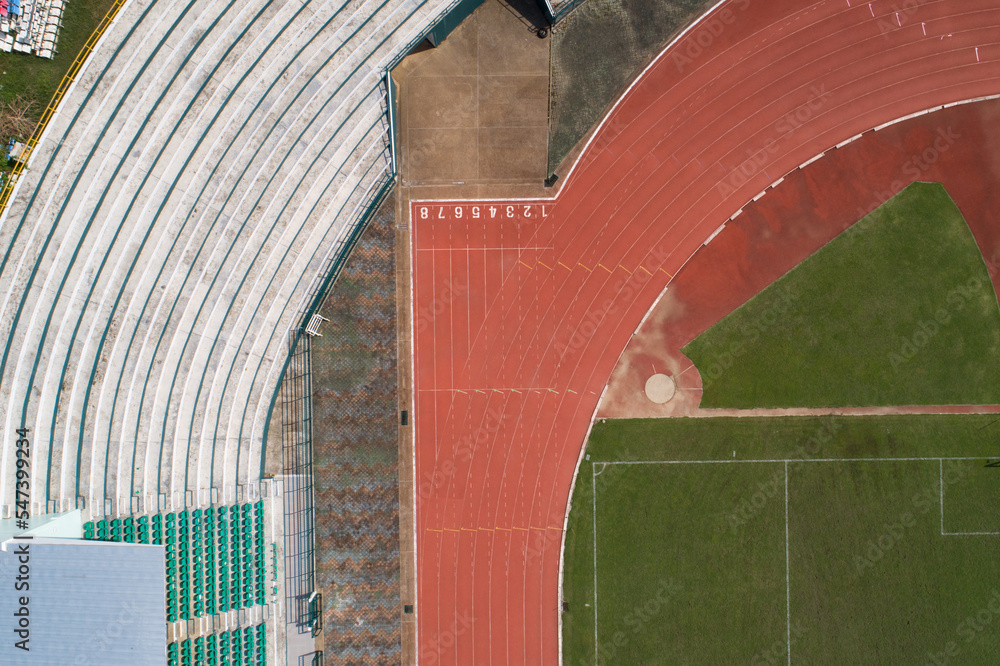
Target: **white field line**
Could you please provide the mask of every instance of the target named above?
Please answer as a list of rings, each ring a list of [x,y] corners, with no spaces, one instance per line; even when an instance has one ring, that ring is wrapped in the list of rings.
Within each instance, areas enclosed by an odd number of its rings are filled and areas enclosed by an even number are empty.
[[[944,491],[943,468],[943,460],[939,461],[940,481],[939,479],[940,496],[940,511],[941,533],[944,536]]]
[[[941,531],[941,536],[1000,536],[1000,532],[946,532],[944,528],[944,488],[943,465],[943,459],[941,459],[939,467],[940,509]]]
[[[594,644],[595,646],[594,659],[595,666],[597,666],[598,660],[598,641],[597,618],[597,542],[596,519],[596,465],[592,465],[592,510],[593,532],[593,593],[594,597],[593,602],[594,626]],[[602,466],[602,473],[604,468]]]
[[[788,664],[791,664],[790,614],[790,580],[789,557],[789,535],[788,512],[788,461],[784,462],[784,483],[785,505],[785,553],[786,575],[786,630],[787,644]]]
[[[727,459],[713,460],[663,460],[641,461],[594,461],[606,465],[632,465],[655,464],[734,464],[803,463],[856,462],[884,462],[917,461],[968,460],[986,460],[989,456],[965,456],[943,457],[907,457],[885,458],[797,458],[753,459],[731,460]]]
[[[787,663],[791,665],[790,580],[789,528],[788,463],[819,462],[869,462],[892,461],[938,461],[940,474],[941,520],[941,535],[946,536],[1000,536],[1000,532],[944,532],[944,493],[943,460],[982,460],[987,458],[980,456],[957,456],[950,457],[859,458],[789,459],[707,460],[683,461],[594,461],[592,465],[592,514],[593,526],[594,628],[595,666],[598,662],[597,597],[597,541],[596,518],[596,487],[597,465],[601,464],[601,473],[610,465],[661,464],[685,464],[784,463],[785,536],[786,596],[786,619]]]

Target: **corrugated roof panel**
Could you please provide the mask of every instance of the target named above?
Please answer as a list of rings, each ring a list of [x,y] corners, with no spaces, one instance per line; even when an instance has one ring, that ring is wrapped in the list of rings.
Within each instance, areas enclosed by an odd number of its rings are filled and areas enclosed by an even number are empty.
[[[166,637],[164,548],[160,546],[52,539],[8,540],[0,557],[0,664],[51,664],[109,666],[165,663]],[[28,600],[27,653],[16,645],[24,637],[17,634],[22,596]]]

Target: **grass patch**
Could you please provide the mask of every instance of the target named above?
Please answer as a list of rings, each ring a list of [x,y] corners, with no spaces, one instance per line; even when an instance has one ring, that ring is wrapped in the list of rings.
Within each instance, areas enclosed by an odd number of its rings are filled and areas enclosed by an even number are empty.
[[[644,65],[661,52],[671,38],[703,13],[713,3],[708,0],[588,0],[552,32],[551,59],[549,158],[549,173],[553,171],[572,149],[601,118],[606,110],[640,72]]]
[[[595,424],[576,485],[566,541],[564,592],[564,655],[566,664],[787,663],[789,639],[794,663],[925,663],[933,655],[952,654],[948,663],[993,663],[1000,654],[1000,611],[976,624],[969,624],[1000,592],[990,573],[1000,565],[999,536],[955,535],[967,526],[993,524],[1000,471],[985,464],[997,451],[992,415],[938,416],[624,420]],[[976,457],[972,460],[887,460],[932,457]],[[657,461],[650,464],[604,464],[619,461]],[[787,486],[787,588],[786,583],[786,482]],[[595,523],[597,575],[594,595]],[[942,484],[945,499],[942,531]]]
[[[703,407],[794,407],[950,404],[994,404],[1000,401],[1000,309],[979,248],[959,211],[940,183],[915,183],[826,245],[686,346],[683,351],[696,363],[704,384]]]

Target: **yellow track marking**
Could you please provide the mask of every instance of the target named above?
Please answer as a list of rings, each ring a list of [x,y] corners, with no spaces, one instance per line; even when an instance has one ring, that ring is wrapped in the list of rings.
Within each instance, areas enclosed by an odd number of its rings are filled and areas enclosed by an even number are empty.
[[[624,265],[619,264],[619,268],[620,267],[624,270],[630,275],[634,274],[630,271],[623,266]]]

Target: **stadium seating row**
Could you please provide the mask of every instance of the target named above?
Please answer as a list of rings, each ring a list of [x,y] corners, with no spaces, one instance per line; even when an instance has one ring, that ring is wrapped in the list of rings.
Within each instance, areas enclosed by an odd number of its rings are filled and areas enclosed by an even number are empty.
[[[266,624],[262,623],[253,627],[247,627],[176,642],[169,643],[167,647],[168,666],[215,666],[219,664],[230,665],[266,666]]]
[[[266,568],[263,502],[241,505],[213,507],[163,514],[86,522],[84,526],[84,538],[101,540],[165,545],[166,553],[166,583],[167,617],[169,622],[207,616],[266,603]]]

